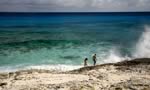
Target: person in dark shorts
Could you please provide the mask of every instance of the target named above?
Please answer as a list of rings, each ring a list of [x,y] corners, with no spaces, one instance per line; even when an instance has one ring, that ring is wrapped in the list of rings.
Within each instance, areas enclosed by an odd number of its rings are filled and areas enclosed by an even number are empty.
[[[88,66],[87,65],[88,58],[85,58],[84,61],[84,66]]]
[[[94,63],[94,67],[96,64],[96,54],[94,54],[92,58]]]

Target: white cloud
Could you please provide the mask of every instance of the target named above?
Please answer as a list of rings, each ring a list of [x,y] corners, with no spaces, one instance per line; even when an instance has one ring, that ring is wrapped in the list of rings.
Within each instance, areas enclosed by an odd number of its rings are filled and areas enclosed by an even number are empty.
[[[0,0],[0,11],[150,11],[150,0]]]

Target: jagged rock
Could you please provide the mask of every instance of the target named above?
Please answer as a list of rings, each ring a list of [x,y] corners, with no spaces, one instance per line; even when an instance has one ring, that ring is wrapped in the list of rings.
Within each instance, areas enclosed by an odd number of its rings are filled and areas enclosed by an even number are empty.
[[[2,82],[1,81],[0,86],[4,86],[8,84],[6,82]]]

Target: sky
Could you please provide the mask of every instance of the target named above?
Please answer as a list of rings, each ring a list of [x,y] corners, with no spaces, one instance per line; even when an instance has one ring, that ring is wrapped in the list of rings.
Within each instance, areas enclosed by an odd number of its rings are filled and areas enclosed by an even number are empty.
[[[129,11],[150,11],[150,0],[0,0],[0,12],[112,12]]]

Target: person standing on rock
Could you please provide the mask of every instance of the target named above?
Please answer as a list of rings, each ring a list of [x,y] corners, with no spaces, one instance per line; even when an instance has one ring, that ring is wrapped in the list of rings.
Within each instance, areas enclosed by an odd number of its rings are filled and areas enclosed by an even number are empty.
[[[88,58],[85,58],[84,62],[84,66],[88,66],[87,65]]]
[[[94,67],[96,64],[96,58],[97,60],[96,55],[95,53],[92,58],[94,63]]]

